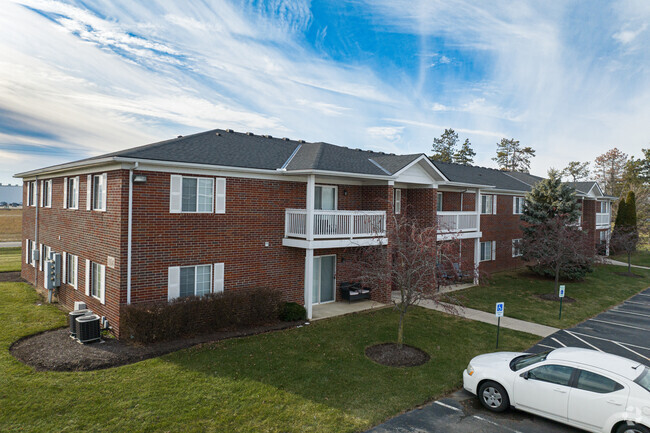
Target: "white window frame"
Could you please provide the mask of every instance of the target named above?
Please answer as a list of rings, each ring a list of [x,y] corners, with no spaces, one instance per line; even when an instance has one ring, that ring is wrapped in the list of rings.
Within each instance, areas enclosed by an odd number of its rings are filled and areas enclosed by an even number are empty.
[[[443,209],[443,192],[437,192],[437,205],[436,210],[437,212],[441,212]]]
[[[64,195],[65,195],[65,208],[77,210],[79,205],[79,176],[67,178],[66,182],[64,182],[66,191]],[[70,195],[70,190],[72,187],[73,196]]]
[[[497,205],[496,195],[486,194],[481,196],[481,201],[480,206],[481,214],[496,214],[496,203]],[[485,208],[483,205],[485,202]]]
[[[34,253],[37,249],[36,243],[30,239],[26,239],[26,252],[27,258],[26,263],[34,267],[35,267]]]
[[[210,266],[210,290],[208,293],[224,293],[224,263],[215,263],[213,264],[203,264],[187,266],[176,266],[168,268],[168,300],[170,301],[180,297],[180,272],[181,268],[194,268],[195,275],[194,280],[194,296],[196,296],[196,287],[197,281],[196,274],[198,266]]]
[[[491,261],[495,260],[496,256],[495,252],[496,246],[496,242],[494,241],[483,241],[485,242],[480,242],[480,250],[479,261],[482,262]],[[489,251],[490,257],[488,258],[484,257],[484,245],[489,245],[487,251]]]
[[[193,296],[203,296],[206,294],[197,295],[197,275],[199,267],[208,267],[210,271],[209,280],[210,288],[207,294],[213,293],[213,273],[212,264],[200,264],[202,265],[182,266],[181,265],[180,270],[185,269],[194,268],[194,287]],[[179,287],[179,298],[180,296],[180,285]]]
[[[523,213],[523,209],[524,203],[525,198],[520,196],[514,196],[513,199],[513,214],[516,215],[520,215]]]
[[[322,193],[323,189],[333,189],[334,191],[333,195],[334,199],[334,210],[338,210],[338,186],[334,185],[330,185],[316,184],[314,188],[314,210],[322,210],[320,209],[316,209],[316,196],[318,188],[321,188],[321,204],[322,202]]]
[[[225,178],[218,178],[194,176],[171,175],[170,180],[170,213],[202,214],[213,213],[225,213]],[[183,199],[183,179],[196,179],[196,210],[192,211],[185,211],[182,209]],[[201,196],[199,193],[201,181],[212,181],[210,201],[210,210],[199,210],[199,200]],[[177,189],[175,191],[175,184]]]
[[[91,265],[90,274],[90,294],[93,298],[98,299],[103,305],[105,297],[105,265],[90,261],[90,267]],[[97,294],[94,293],[97,288]],[[96,289],[96,281],[98,286]]]
[[[64,264],[66,272],[66,278],[64,283],[70,285],[76,290],[78,289],[78,256],[68,253],[66,255],[66,261]],[[70,264],[72,262],[73,266],[74,274],[71,270]]]
[[[512,257],[521,257],[523,254],[521,248],[522,238],[517,238],[519,239],[512,239]]]
[[[36,206],[36,181],[29,181],[27,184],[27,206]]]
[[[91,179],[92,181],[92,185],[88,185],[89,191],[92,187],[92,194],[90,195],[91,201],[91,209],[95,211],[106,211],[107,195],[107,173],[97,175],[93,175]],[[101,187],[101,195],[99,195],[97,185],[98,187],[98,183]],[[99,197],[99,204],[97,202]]]
[[[394,213],[397,214],[401,214],[401,195],[402,191],[400,188],[396,188],[395,190],[394,188]]]
[[[52,179],[42,181],[41,186],[41,207],[51,208],[52,200]]]

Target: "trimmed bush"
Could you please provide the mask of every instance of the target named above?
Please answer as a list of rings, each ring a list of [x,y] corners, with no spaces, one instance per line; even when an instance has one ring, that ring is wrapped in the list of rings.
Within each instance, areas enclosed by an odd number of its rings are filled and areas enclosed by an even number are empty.
[[[288,322],[294,321],[305,320],[307,315],[306,310],[303,306],[294,302],[288,302],[283,305],[280,312],[280,320]]]
[[[281,295],[277,290],[261,289],[231,291],[199,297],[194,296],[175,299],[170,302],[163,301],[126,305],[121,309],[120,334],[122,339],[139,343],[150,343],[194,336],[229,328],[240,328],[276,322],[281,302]]]

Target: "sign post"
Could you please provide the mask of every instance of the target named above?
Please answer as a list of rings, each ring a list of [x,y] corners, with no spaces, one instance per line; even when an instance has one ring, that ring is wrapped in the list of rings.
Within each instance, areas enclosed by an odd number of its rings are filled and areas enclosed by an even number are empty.
[[[496,304],[496,309],[495,314],[498,319],[497,330],[496,348],[498,349],[499,340],[500,322],[501,317],[503,317],[504,313],[504,302],[500,302]]]
[[[562,307],[563,299],[565,295],[565,285],[560,285],[559,288],[560,305],[559,314],[559,319],[561,319],[562,311]]]

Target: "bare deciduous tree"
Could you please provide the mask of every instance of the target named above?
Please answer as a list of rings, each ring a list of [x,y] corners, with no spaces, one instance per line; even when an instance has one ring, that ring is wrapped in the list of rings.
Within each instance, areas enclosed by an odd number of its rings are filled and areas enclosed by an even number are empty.
[[[399,313],[397,342],[401,349],[404,338],[404,318],[411,307],[425,300],[440,303],[437,294],[441,287],[452,284],[460,278],[462,273],[473,276],[468,269],[464,269],[460,259],[460,250],[453,239],[438,243],[438,230],[436,225],[422,225],[416,220],[400,215],[391,217],[392,224],[388,225],[387,234],[389,241],[388,246],[374,246],[365,248],[359,252],[354,268],[356,274],[361,283],[370,287],[384,288],[388,287],[399,293],[399,297],[392,300],[394,307]],[[446,304],[440,304],[450,311],[454,310]],[[452,265],[458,263],[458,270]]]
[[[618,252],[624,253],[627,255],[628,269],[628,275],[633,275],[631,267],[631,256],[634,251],[635,253],[639,240],[639,233],[637,229],[632,227],[624,227],[616,232],[612,237],[611,242],[611,246]]]

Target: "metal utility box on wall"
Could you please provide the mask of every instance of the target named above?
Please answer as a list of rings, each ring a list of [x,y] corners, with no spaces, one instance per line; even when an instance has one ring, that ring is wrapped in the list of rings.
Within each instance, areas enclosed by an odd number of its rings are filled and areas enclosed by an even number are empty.
[[[61,273],[61,254],[52,252],[49,256],[45,263],[44,269],[45,273],[45,289],[51,290],[55,288],[60,287]]]

